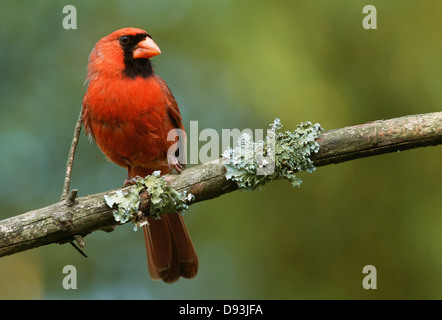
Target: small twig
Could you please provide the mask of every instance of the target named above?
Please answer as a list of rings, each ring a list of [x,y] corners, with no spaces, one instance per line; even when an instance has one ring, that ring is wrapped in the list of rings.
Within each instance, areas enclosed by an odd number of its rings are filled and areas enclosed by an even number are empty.
[[[86,244],[82,236],[80,235],[75,235],[74,238],[78,245],[82,248],[86,246]]]
[[[78,193],[78,189],[72,189],[65,201],[66,206],[73,206],[75,203],[75,198],[76,198]]]
[[[66,171],[64,184],[62,194],[60,200],[60,201],[65,200],[69,192],[71,177],[74,158],[82,126],[82,112],[81,110],[75,127],[74,134],[71,145],[67,162],[67,167]]]
[[[87,258],[87,256],[75,243],[71,241],[70,243],[74,249],[75,248],[83,257]]]
[[[78,189],[74,189],[71,193],[69,193],[71,177],[74,158],[80,135],[82,127],[82,109],[80,112],[74,131],[73,139],[72,140],[67,162],[67,166],[62,194],[60,200],[61,201],[65,200],[65,205],[69,207],[75,205],[75,199],[78,193]],[[87,256],[74,242],[70,241],[70,244],[83,256],[87,258]],[[83,247],[85,244],[84,241],[82,242],[76,239],[80,246]],[[83,243],[84,245],[82,246],[81,243]]]

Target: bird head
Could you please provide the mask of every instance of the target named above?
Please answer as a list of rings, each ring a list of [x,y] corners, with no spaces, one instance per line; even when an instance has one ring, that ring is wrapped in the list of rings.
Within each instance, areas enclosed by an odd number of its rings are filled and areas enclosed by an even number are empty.
[[[89,57],[88,74],[88,80],[98,75],[103,75],[111,73],[119,73],[126,77],[133,78],[138,76],[147,77],[153,74],[152,67],[149,59],[161,53],[161,51],[157,44],[153,41],[149,33],[141,29],[135,28],[124,28],[114,32],[98,41],[91,53]]]

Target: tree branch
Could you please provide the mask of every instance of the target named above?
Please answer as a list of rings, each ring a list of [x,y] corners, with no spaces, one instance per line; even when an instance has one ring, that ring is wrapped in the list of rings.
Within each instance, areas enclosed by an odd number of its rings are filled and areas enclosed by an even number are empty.
[[[112,209],[107,206],[104,200],[104,195],[109,195],[116,190],[86,196],[74,199],[75,195],[52,205],[0,221],[0,257],[52,243],[64,243],[79,239],[96,230],[112,231],[118,223],[114,220]],[[421,147],[442,144],[442,112],[415,115],[387,120],[381,120],[359,125],[324,132],[317,140],[320,146],[319,152],[310,157],[317,167],[375,155]],[[186,169],[179,175],[166,175],[165,178],[172,188],[180,192],[185,191],[190,192],[195,196],[195,200],[190,204],[214,198],[237,189],[237,185],[232,181],[225,179],[225,168],[222,164],[220,158],[214,161]],[[148,196],[143,196],[139,208],[149,208],[150,204]],[[129,186],[120,190],[126,194],[129,190]]]
[[[387,120],[380,120],[359,125],[324,132],[317,140],[320,144],[320,148],[319,152],[311,157],[316,167],[335,163],[339,163],[355,159],[393,152],[428,146],[434,146],[442,143],[442,112],[436,112],[434,113],[422,114],[406,116]]]

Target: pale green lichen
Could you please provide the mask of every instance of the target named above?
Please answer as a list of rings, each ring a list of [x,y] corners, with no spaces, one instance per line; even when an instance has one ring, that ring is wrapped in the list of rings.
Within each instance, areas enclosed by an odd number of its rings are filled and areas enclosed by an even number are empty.
[[[282,125],[280,119],[276,119],[272,124],[265,141],[254,142],[249,134],[245,134],[241,135],[238,141],[238,146],[234,148],[228,148],[223,154],[223,162],[227,169],[226,178],[235,181],[238,185],[240,189],[253,190],[257,188],[261,189],[266,182],[277,179],[286,179],[294,186],[299,186],[302,182],[294,173],[301,171],[313,172],[315,168],[309,157],[312,153],[316,153],[319,149],[319,145],[315,139],[317,138],[323,129],[318,123],[314,124],[310,122],[301,123],[293,132],[287,131],[281,132]]]
[[[116,191],[113,195],[105,195],[104,198],[106,203],[109,207],[114,208],[113,213],[114,217],[117,222],[124,223],[131,221],[137,226],[142,226],[145,222],[144,216],[139,210],[140,198],[139,194],[142,189],[146,189],[150,197],[150,207],[149,216],[160,218],[161,214],[172,212],[183,212],[189,208],[186,202],[192,201],[195,197],[185,191],[181,193],[168,186],[158,170],[152,174],[146,177],[137,179],[135,184],[130,188],[129,192],[124,193],[120,190]]]
[[[107,205],[111,208],[118,207],[113,210],[113,214],[116,221],[121,223],[125,223],[131,220],[132,216],[138,212],[138,207],[140,202],[140,198],[137,191],[135,193],[132,187],[129,192],[125,194],[120,190],[117,190],[114,194],[110,195],[105,195],[104,198]]]

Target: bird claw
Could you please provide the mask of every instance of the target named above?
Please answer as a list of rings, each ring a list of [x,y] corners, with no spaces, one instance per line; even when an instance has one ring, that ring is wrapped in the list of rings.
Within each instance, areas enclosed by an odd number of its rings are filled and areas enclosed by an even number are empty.
[[[123,186],[124,187],[131,186],[136,184],[136,180],[140,178],[141,178],[141,177],[137,175],[137,176],[129,178],[125,180],[124,179]]]
[[[184,169],[182,165],[179,163],[178,158],[172,155],[173,156],[168,156],[168,161],[169,171],[172,172],[174,168],[177,172],[177,173],[181,173]]]

